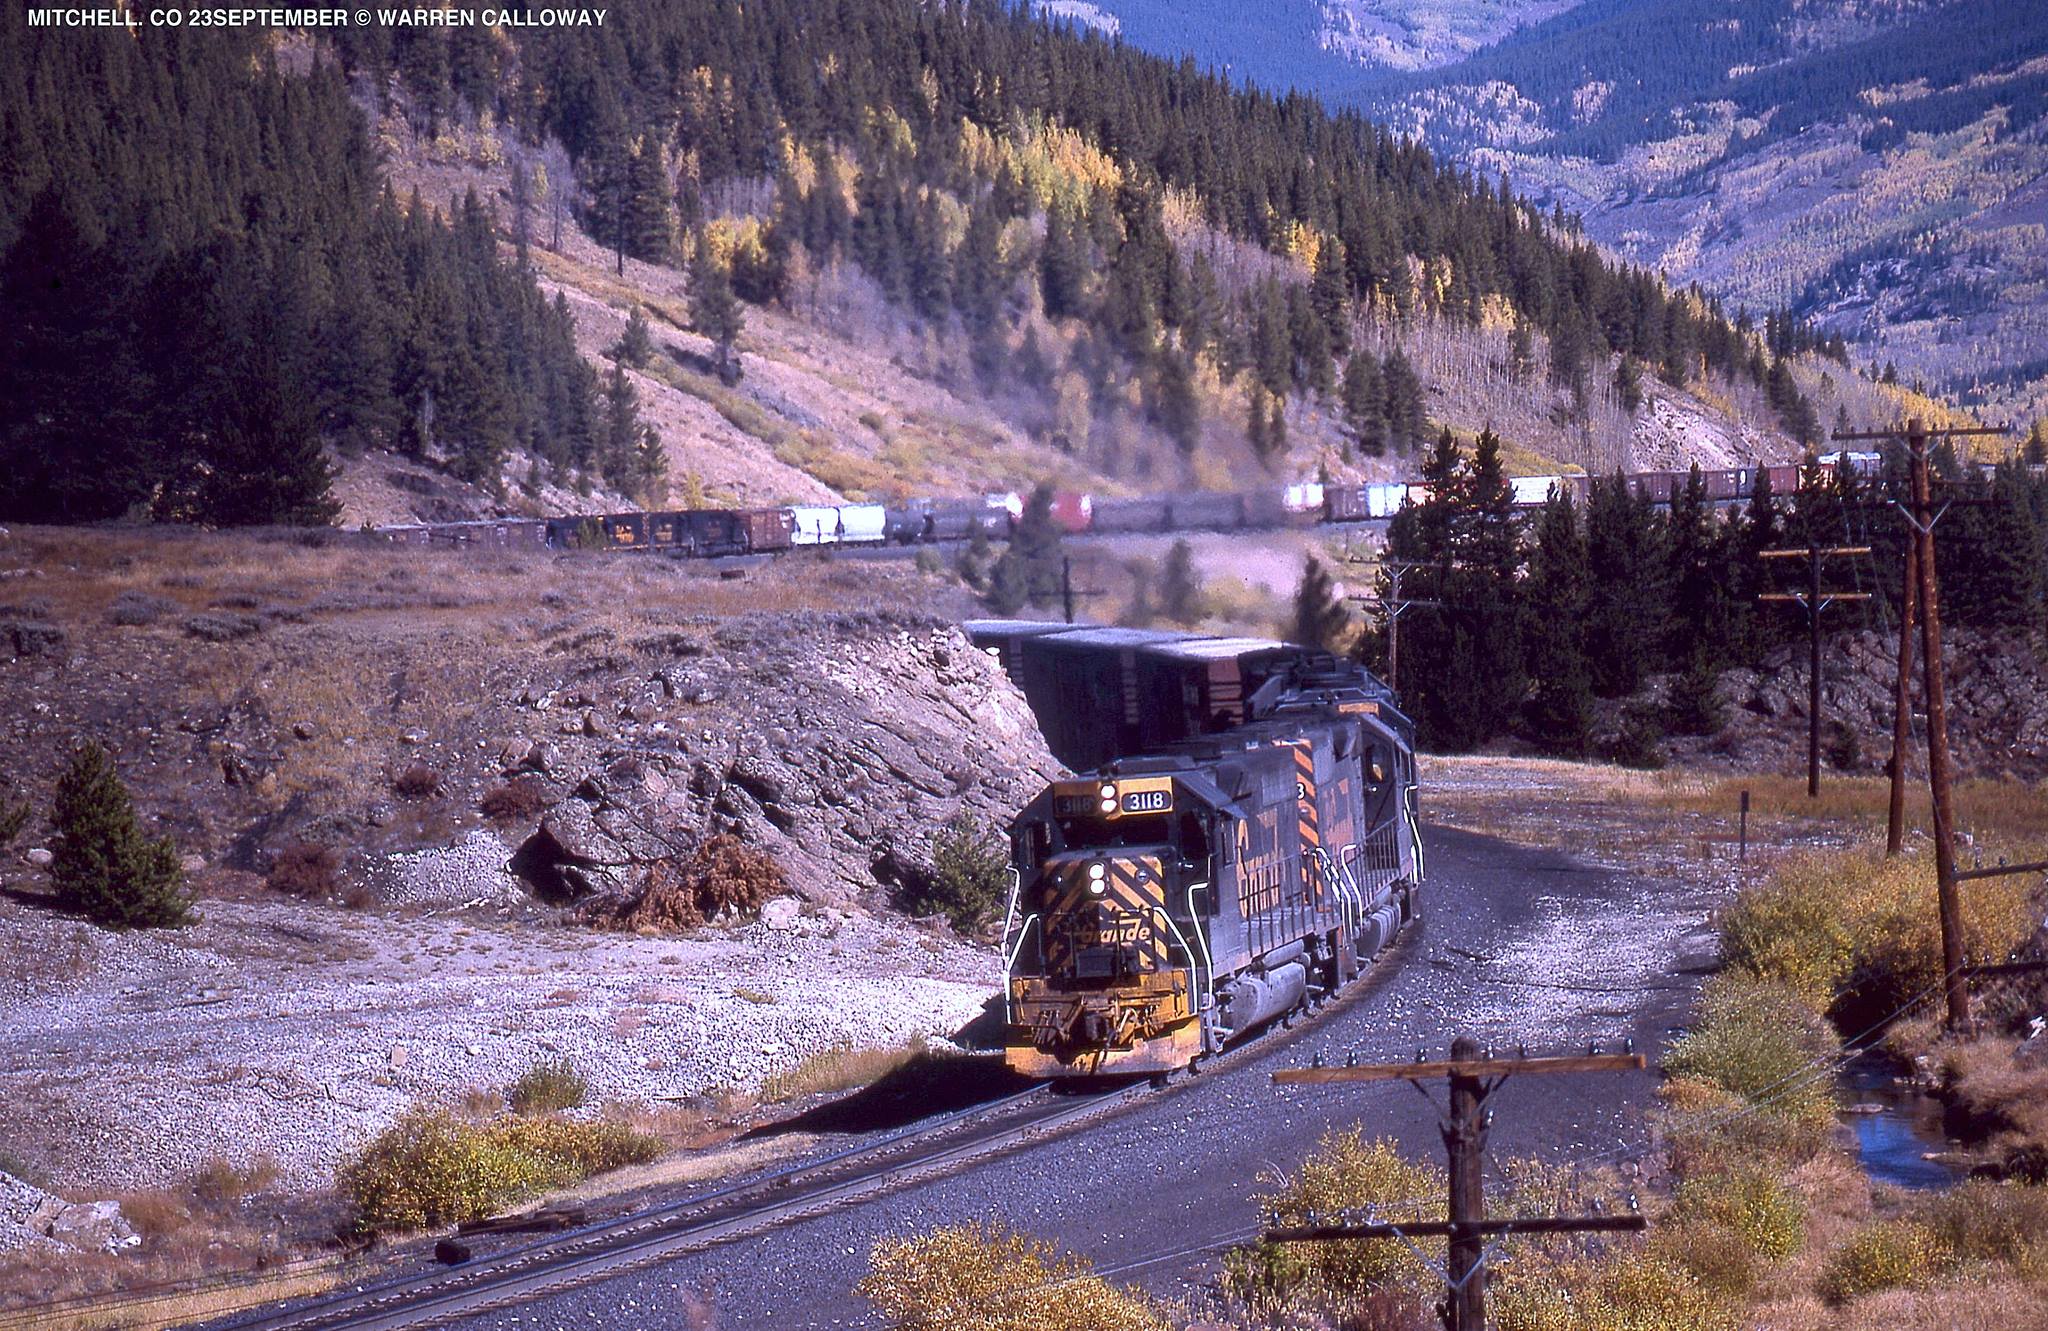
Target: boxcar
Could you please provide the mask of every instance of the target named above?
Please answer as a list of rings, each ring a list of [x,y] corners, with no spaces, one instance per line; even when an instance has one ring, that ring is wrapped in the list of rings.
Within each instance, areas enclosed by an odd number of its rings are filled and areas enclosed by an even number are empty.
[[[1052,498],[1050,515],[1054,524],[1067,533],[1076,534],[1089,531],[1093,517],[1093,500],[1091,495],[1073,491],[1056,491]]]
[[[1190,492],[1171,496],[1169,500],[1169,526],[1174,529],[1200,529],[1231,530],[1242,526],[1244,522],[1243,510],[1240,495],[1219,492]]]
[[[1324,506],[1324,520],[1333,523],[1361,521],[1369,516],[1366,487],[1353,485],[1331,485],[1325,487]]]
[[[763,552],[789,549],[793,543],[794,529],[794,511],[786,507],[740,510],[748,552]]]
[[[1163,496],[1136,498],[1098,499],[1093,503],[1092,526],[1097,532],[1158,532],[1168,529],[1169,500]]]
[[[1282,505],[1288,512],[1309,514],[1322,512],[1325,500],[1325,486],[1318,482],[1305,482],[1287,485],[1282,492]]]
[[[1137,682],[1137,651],[1159,642],[1187,639],[1189,634],[1110,627],[1091,627],[1021,636],[1012,643],[1010,671],[1041,723],[1050,752],[1071,770],[1088,771],[1121,754],[1135,752],[1145,719]]]
[[[1293,520],[1293,514],[1286,505],[1284,491],[1263,490],[1248,492],[1240,496],[1243,526],[1257,528],[1265,528],[1289,525]]]

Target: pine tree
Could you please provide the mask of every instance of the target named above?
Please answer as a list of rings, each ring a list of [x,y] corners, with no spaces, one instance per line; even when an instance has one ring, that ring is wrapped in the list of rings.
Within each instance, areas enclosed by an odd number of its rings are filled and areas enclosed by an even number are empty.
[[[1422,448],[1429,435],[1429,423],[1425,412],[1423,387],[1409,360],[1401,350],[1397,348],[1388,354],[1382,368],[1382,381],[1385,398],[1385,416],[1390,447],[1405,452]]]
[[[324,526],[333,524],[341,509],[330,493],[335,474],[318,437],[313,406],[282,364],[275,343],[265,343],[236,358],[235,388],[222,394],[209,424],[205,455],[209,467],[200,486],[193,515],[198,521],[218,526],[255,525]]]
[[[1510,332],[1508,356],[1508,368],[1511,379],[1518,383],[1527,383],[1532,376],[1536,365],[1532,330],[1527,320],[1518,314]]]
[[[1191,547],[1184,537],[1174,542],[1163,564],[1158,591],[1158,603],[1160,614],[1169,621],[1190,628],[1201,619],[1204,613],[1200,580],[1194,570]]]
[[[1353,448],[1368,456],[1380,456],[1386,451],[1387,431],[1384,396],[1378,362],[1368,351],[1360,350],[1352,355],[1347,363],[1340,393],[1343,433],[1348,449]]]
[[[1048,318],[1056,319],[1086,316],[1085,292],[1089,266],[1088,243],[1081,220],[1063,203],[1055,202],[1048,211],[1046,229],[1040,256],[1040,280],[1043,305]]]
[[[987,530],[982,521],[976,520],[971,525],[968,542],[956,560],[955,571],[965,584],[978,589],[983,587],[990,574],[991,548]]]
[[[1547,751],[1572,758],[1585,756],[1591,742],[1594,712],[1586,634],[1591,575],[1585,541],[1569,491],[1556,490],[1538,513],[1529,561],[1526,613],[1528,669],[1533,685],[1524,716],[1526,730],[1533,741]]]
[[[984,600],[995,614],[1006,617],[1015,615],[1032,600],[1030,578],[1022,558],[1010,547],[996,558],[989,572]]]
[[[715,370],[721,382],[730,385],[739,382],[742,372],[735,347],[744,326],[742,309],[732,290],[729,267],[726,261],[714,252],[707,234],[700,232],[697,237],[691,272],[690,310],[694,330],[712,341]]]
[[[1202,413],[1187,356],[1178,348],[1166,348],[1158,355],[1155,382],[1156,414],[1162,427],[1185,455],[1193,455],[1199,443]]]
[[[606,351],[610,357],[636,369],[643,369],[653,357],[653,344],[649,325],[642,306],[636,303],[631,312],[625,329],[619,341]]]
[[[1335,649],[1349,626],[1349,616],[1337,596],[1334,582],[1319,560],[1312,554],[1306,557],[1294,602],[1294,614],[1290,640],[1303,645],[1325,649]]]
[[[1614,383],[1617,400],[1624,411],[1632,414],[1640,408],[1644,400],[1640,364],[1632,354],[1624,354],[1620,359],[1614,375]]]
[[[600,446],[599,464],[608,480],[620,489],[631,490],[635,487],[639,472],[643,425],[639,415],[637,393],[622,363],[615,362],[607,382],[604,407],[603,436]]]
[[[1345,249],[1341,241],[1330,237],[1319,249],[1312,279],[1310,293],[1312,308],[1324,330],[1325,342],[1329,352],[1337,356],[1347,356],[1351,350],[1351,306]]]
[[[2037,419],[2031,429],[2023,450],[2023,461],[2030,466],[2039,466],[2048,463],[2048,419]]]
[[[659,507],[667,498],[667,459],[659,432],[651,425],[642,425],[635,455],[635,495],[649,508]]]
[[[55,836],[49,873],[58,904],[99,924],[115,928],[177,927],[192,919],[179,858],[170,837],[147,841],[140,831],[129,794],[103,748],[89,741],[77,754],[57,783],[51,815]]]
[[[665,149],[656,133],[650,129],[634,143],[626,169],[621,227],[626,252],[649,263],[668,262],[673,256],[676,240],[672,193]]]
[[[1054,490],[1050,483],[1041,482],[1030,494],[1017,521],[1007,552],[1017,555],[1026,574],[1031,600],[1049,605],[1059,594],[1064,564],[1064,532],[1053,516]]]
[[[1657,665],[1670,599],[1661,525],[1649,500],[1633,494],[1626,479],[1618,470],[1612,478],[1594,480],[1588,512],[1587,541],[1593,588],[1588,611],[1588,649],[1594,690],[1603,697],[1622,697],[1637,691],[1645,675]]]

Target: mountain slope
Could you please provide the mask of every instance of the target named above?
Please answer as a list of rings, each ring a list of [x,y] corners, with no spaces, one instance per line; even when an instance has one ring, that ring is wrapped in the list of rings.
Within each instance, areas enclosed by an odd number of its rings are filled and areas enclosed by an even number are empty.
[[[1482,171],[1502,173],[1537,197],[1583,215],[1588,232],[1623,255],[1753,309],[1782,308],[1854,341],[1859,364],[1896,363],[1900,373],[1993,411],[2033,415],[2048,407],[2048,312],[2041,301],[2048,278],[2048,150],[2041,141],[2048,114],[2048,11],[1978,1],[1868,5],[1596,0],[1443,71],[1366,84],[1367,105]]]

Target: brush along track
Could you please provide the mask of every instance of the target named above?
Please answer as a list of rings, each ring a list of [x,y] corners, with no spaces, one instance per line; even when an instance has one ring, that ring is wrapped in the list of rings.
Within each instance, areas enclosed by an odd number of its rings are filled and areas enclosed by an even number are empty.
[[[1182,1078],[1163,1090],[1144,1082],[1066,1097],[1042,1085],[981,1106],[958,1111],[922,1127],[701,1197],[629,1215],[500,1254],[481,1257],[451,1271],[405,1277],[316,1303],[232,1323],[233,1331],[383,1331],[432,1325],[599,1280],[680,1254],[705,1249],[939,1177],[1123,1112],[1157,1094],[1172,1094],[1186,1084]],[[1203,1062],[1204,1070],[1224,1070],[1292,1043],[1319,1017],[1348,1004],[1383,983],[1411,951],[1412,930],[1349,988],[1290,1024]]]

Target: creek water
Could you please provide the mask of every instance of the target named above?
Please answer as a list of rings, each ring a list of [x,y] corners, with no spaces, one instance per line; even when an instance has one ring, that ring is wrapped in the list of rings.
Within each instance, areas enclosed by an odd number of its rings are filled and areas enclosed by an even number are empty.
[[[1880,1056],[1865,1053],[1850,1062],[1840,1079],[1837,1092],[1843,1104],[1842,1119],[1855,1132],[1859,1162],[1872,1180],[1912,1189],[1939,1189],[1948,1187],[1965,1177],[1960,1169],[1927,1155],[1951,1150],[1955,1147],[1942,1130],[1942,1105],[1930,1095],[1897,1084],[1895,1067]]]

